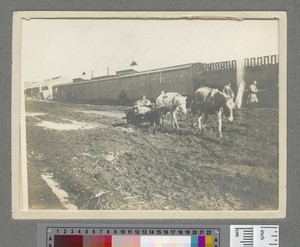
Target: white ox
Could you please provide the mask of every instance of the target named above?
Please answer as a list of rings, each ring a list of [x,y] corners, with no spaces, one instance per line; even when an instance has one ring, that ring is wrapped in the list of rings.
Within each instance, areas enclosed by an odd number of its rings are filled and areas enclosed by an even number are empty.
[[[162,117],[162,121],[164,124],[164,120],[163,115],[164,115],[168,112],[172,113],[171,114],[171,119],[172,127],[175,128],[179,129],[179,127],[176,114],[177,114],[178,110],[185,114],[187,113],[186,104],[186,97],[183,96],[178,93],[174,92],[169,92],[167,93],[161,93],[157,98],[155,103],[155,107],[158,108],[165,108],[163,109],[161,119]]]

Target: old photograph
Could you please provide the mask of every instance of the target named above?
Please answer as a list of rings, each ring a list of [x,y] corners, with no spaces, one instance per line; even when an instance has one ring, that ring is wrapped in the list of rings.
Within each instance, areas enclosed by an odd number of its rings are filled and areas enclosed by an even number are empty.
[[[117,213],[118,217],[177,218],[194,217],[246,218],[285,217],[286,135],[286,55],[285,16],[279,12],[186,12],[180,13],[127,12],[82,13],[20,12],[15,16],[14,25],[13,98],[15,126],[12,131],[16,151],[13,166],[15,218],[34,217],[35,212],[43,219],[45,211],[51,217],[63,218],[64,213],[72,212],[78,217],[112,218],[109,213]]]

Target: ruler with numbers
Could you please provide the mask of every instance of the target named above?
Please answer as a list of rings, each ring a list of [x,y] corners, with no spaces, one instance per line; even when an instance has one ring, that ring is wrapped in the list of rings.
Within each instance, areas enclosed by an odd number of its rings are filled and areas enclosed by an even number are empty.
[[[273,225],[232,225],[231,228],[230,246],[237,247],[278,247],[279,245],[279,226]]]
[[[86,224],[54,224],[38,224],[38,242],[37,246],[50,247],[174,247],[172,246],[181,247],[275,247],[279,246],[279,227],[272,225],[233,225],[229,226],[224,225],[216,226],[205,225],[201,226],[193,225],[175,225],[171,226],[139,225],[132,226],[124,225],[108,225]]]

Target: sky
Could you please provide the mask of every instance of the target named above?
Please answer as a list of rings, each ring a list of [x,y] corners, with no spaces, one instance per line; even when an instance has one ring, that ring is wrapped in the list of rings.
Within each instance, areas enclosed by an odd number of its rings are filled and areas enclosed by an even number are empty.
[[[38,81],[59,76],[63,76],[69,79],[81,77],[84,71],[89,78],[93,70],[93,76],[102,76],[107,74],[109,69],[109,74],[113,74],[117,71],[131,68],[140,71],[197,62],[205,63],[223,61],[278,54],[278,20],[245,20],[241,21],[231,20],[126,20],[56,19],[31,19],[22,21],[21,62],[21,82],[31,81]],[[139,65],[129,67],[133,60]]]

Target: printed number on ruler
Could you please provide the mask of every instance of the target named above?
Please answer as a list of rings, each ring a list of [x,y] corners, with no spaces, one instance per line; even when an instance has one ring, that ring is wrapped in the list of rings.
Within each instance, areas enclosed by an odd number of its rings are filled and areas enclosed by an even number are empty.
[[[230,231],[230,247],[279,247],[279,226],[269,225],[232,225]]]
[[[96,246],[91,244],[97,244],[97,246],[115,247],[134,246],[138,247],[141,246],[145,247],[156,246],[173,246],[175,245],[179,247],[220,247],[220,229],[218,228],[173,228],[165,229],[155,228],[148,229],[142,228],[129,228],[125,229],[121,228],[91,228],[87,227],[85,228],[75,227],[71,228],[65,227],[54,227],[47,229],[47,247],[59,247],[72,246],[87,247]]]

